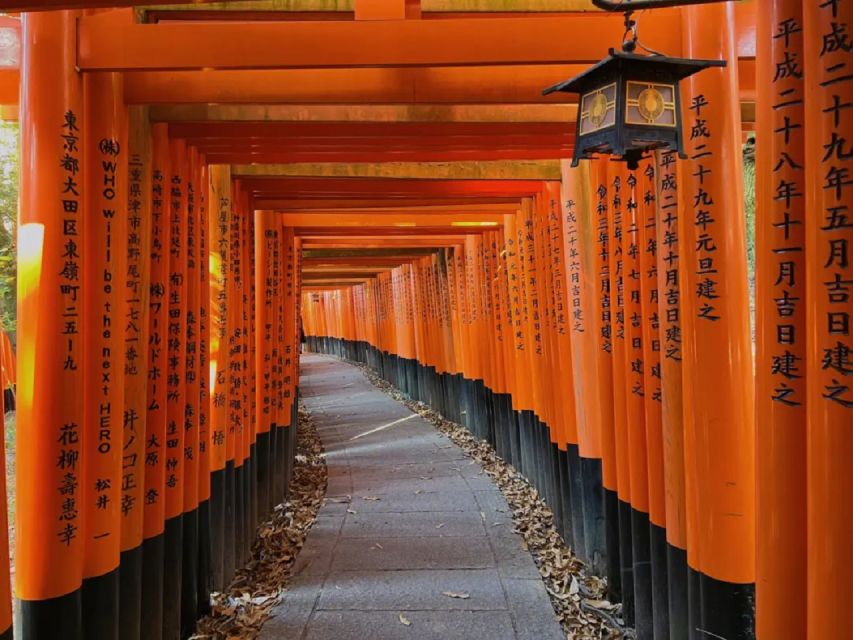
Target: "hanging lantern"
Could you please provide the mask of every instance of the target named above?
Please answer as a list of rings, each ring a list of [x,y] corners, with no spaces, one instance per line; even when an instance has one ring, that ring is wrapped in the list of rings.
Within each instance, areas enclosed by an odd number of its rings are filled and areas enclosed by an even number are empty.
[[[636,169],[643,154],[658,148],[666,147],[677,151],[680,157],[685,158],[682,145],[679,81],[708,67],[721,67],[726,65],[725,60],[701,60],[670,58],[659,54],[643,55],[632,53],[637,41],[636,37],[622,46],[630,51],[617,52],[611,48],[607,57],[580,75],[544,90],[543,95],[558,91],[579,94],[576,136],[572,165],[576,167],[580,159],[587,159],[603,154],[618,156],[627,162],[629,168]],[[634,24],[626,17],[626,23],[633,30]]]

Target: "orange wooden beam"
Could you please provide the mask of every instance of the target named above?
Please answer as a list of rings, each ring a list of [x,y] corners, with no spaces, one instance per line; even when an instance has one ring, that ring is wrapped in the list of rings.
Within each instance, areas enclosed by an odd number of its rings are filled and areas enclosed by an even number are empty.
[[[24,12],[47,11],[66,9],[80,9],[130,7],[138,6],[139,0],[38,0],[34,2],[23,0],[0,0],[0,11],[7,12]],[[146,0],[145,4],[156,5],[174,4],[174,0]],[[215,2],[218,0],[191,0],[195,3]]]
[[[512,125],[507,125],[506,137],[494,136],[473,136],[444,138],[436,136],[392,136],[368,138],[300,138],[243,139],[191,138],[186,139],[189,145],[198,147],[203,151],[238,151],[242,150],[273,151],[289,150],[300,151],[327,151],[339,149],[355,151],[368,151],[388,149],[413,151],[418,149],[435,150],[462,150],[541,149],[570,148],[573,144],[573,135],[568,131],[569,127],[566,123],[563,133],[554,135],[514,136],[512,132]]]
[[[421,248],[425,247],[434,248],[458,246],[464,243],[458,236],[436,235],[431,236],[412,236],[396,238],[383,236],[357,237],[347,236],[312,238],[303,238],[302,243],[303,249],[357,248],[362,249],[387,248]]]
[[[328,227],[334,229],[346,227],[348,232],[350,227],[370,228],[403,226],[418,228],[424,226],[434,227],[451,226],[463,226],[463,223],[483,223],[497,225],[503,224],[503,213],[421,213],[401,212],[375,213],[280,213],[279,220],[285,225],[295,227]]]
[[[571,149],[549,148],[551,149],[515,149],[493,150],[482,149],[466,150],[407,150],[329,151],[301,151],[297,152],[277,151],[247,151],[233,150],[221,151],[209,150],[205,152],[208,161],[214,164],[254,164],[320,162],[394,162],[398,161],[417,162],[489,160],[539,160],[571,158]]]
[[[273,209],[281,211],[304,211],[312,209],[319,210],[333,208],[339,210],[361,210],[373,208],[388,208],[389,201],[370,197],[363,199],[359,198],[353,199],[280,199],[272,206],[255,206],[256,209]],[[469,198],[447,197],[449,198],[439,198],[421,199],[415,198],[394,200],[393,207],[420,207],[480,205],[518,205],[520,200],[516,197],[491,197]]]
[[[595,63],[606,55],[607,49],[620,41],[624,30],[622,15],[592,13],[556,18],[515,18],[330,22],[184,23],[132,24],[122,16],[85,16],[79,22],[78,66],[83,70],[146,70],[318,68],[344,68],[361,67]],[[672,55],[680,55],[680,17],[677,11],[661,10],[644,27],[644,43]]]
[[[462,67],[415,67],[387,66],[383,68],[325,69],[229,70],[181,71],[139,71],[127,77],[125,98],[128,103],[177,104],[196,102],[226,104],[254,103],[327,104],[397,104],[570,103],[575,101],[574,97],[557,92],[548,96],[541,96],[541,89],[584,70],[585,65],[532,65],[509,64],[499,67],[468,66]]]
[[[517,123],[495,122],[291,122],[260,121],[244,122],[232,121],[170,122],[169,129],[171,137],[215,139],[313,139],[388,138],[402,138],[422,136],[432,136],[443,139],[498,136],[508,138],[520,137],[525,139],[537,136],[561,136],[566,134],[566,124],[562,122],[521,122]]]
[[[344,230],[350,238],[376,237],[408,237],[412,236],[425,237],[436,235],[448,236],[468,234],[497,229],[499,225],[493,222],[477,223],[461,221],[459,226],[450,225],[434,226],[436,225],[410,226],[405,224],[382,226],[358,227],[306,227],[297,229],[296,234],[301,237],[314,239],[331,237],[336,239]]]
[[[248,178],[240,181],[254,198],[265,197],[272,199],[313,198],[330,198],[375,197],[381,194],[382,198],[438,196],[459,197],[504,197],[513,196],[518,197],[534,195],[542,186],[543,182],[536,180],[448,180],[388,179],[304,178],[277,177],[273,178]]]

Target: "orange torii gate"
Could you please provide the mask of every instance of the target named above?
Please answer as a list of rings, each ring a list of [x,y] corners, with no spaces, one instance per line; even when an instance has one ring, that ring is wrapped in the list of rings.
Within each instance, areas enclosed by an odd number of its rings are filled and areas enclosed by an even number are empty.
[[[844,595],[853,584],[853,518],[843,506],[851,491],[850,288],[853,110],[850,30],[853,7],[847,0],[771,0],[656,10],[643,19],[643,43],[674,56],[726,59],[728,67],[708,70],[681,85],[687,159],[659,151],[634,170],[602,159],[571,168],[577,100],[563,95],[540,96],[540,89],[599,60],[623,33],[622,17],[591,11],[582,0],[566,0],[564,11],[498,11],[490,0],[473,2],[482,12],[456,13],[411,0],[359,0],[318,20],[315,3],[262,20],[257,8],[151,9],[143,19],[131,9],[94,10],[105,2],[0,3],[9,10],[39,10],[0,23],[20,44],[20,63],[0,60],[0,103],[19,111],[22,136],[17,387],[16,630],[21,638],[182,638],[190,635],[213,590],[222,590],[249,557],[256,525],[286,496],[295,452],[300,326],[311,349],[367,363],[406,393],[469,428],[526,476],[552,508],[558,530],[592,572],[607,578],[610,596],[642,639],[752,638],[785,638],[828,638],[845,627]],[[757,132],[755,354],[750,326],[741,157],[743,131]],[[0,579],[0,637],[11,637],[12,595]],[[6,540],[0,544],[0,574],[8,568]]]

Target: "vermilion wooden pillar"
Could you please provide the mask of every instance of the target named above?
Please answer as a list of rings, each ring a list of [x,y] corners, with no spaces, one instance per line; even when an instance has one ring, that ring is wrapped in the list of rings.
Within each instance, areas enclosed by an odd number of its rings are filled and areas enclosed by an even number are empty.
[[[226,584],[232,579],[237,566],[237,553],[242,537],[242,529],[239,522],[242,512],[242,499],[240,495],[242,467],[242,367],[243,359],[240,344],[240,326],[242,311],[240,295],[240,273],[242,269],[242,260],[240,248],[240,213],[236,206],[235,190],[233,180],[228,187],[231,211],[228,235],[228,277],[226,285],[228,336],[227,348],[229,353],[227,387],[228,424],[226,442],[226,474],[225,489],[226,493],[224,573]]]
[[[612,381],[615,443],[619,500],[619,512],[618,516],[623,609],[626,622],[633,625],[635,612],[632,533],[632,480],[629,445],[625,365],[626,361],[624,274],[624,203],[627,191],[622,170],[616,163],[610,163],[600,175],[597,195],[600,220],[598,233],[608,233],[609,265],[607,286],[610,330],[604,340],[612,349]]]
[[[83,493],[85,520],[83,603],[83,629],[85,637],[119,638],[119,565],[121,534],[122,469],[124,386],[124,326],[126,311],[126,289],[123,280],[126,275],[127,237],[127,116],[123,101],[122,75],[93,73],[84,77],[85,114],[84,157],[87,171],[84,215],[87,232],[82,245],[87,261],[84,270],[84,314],[87,319],[84,329],[84,474]]]
[[[756,632],[758,638],[798,639],[806,637],[806,606],[800,585],[806,583],[806,493],[807,475],[806,318],[807,300],[805,238],[805,124],[803,103],[806,81],[802,72],[789,72],[784,60],[791,60],[800,68],[803,59],[802,0],[769,0],[758,4],[757,37],[757,79],[756,210],[756,453],[757,457]]]
[[[282,484],[279,488],[280,500],[287,498],[292,469],[292,462],[295,449],[298,407],[296,393],[296,379],[298,375],[298,356],[296,347],[298,318],[296,304],[298,288],[298,252],[293,228],[281,226],[279,235],[282,248],[282,295],[283,355],[282,384],[284,404],[282,414],[283,424],[278,425],[282,448],[281,457],[284,461],[285,471],[281,479]]]
[[[273,337],[272,364],[272,412],[270,432],[271,477],[270,500],[273,506],[277,505],[284,497],[280,490],[283,486],[286,470],[284,433],[280,426],[289,423],[289,417],[284,412],[284,387],[283,383],[284,369],[284,328],[283,324],[284,294],[283,279],[284,267],[282,257],[284,253],[281,238],[281,225],[277,222],[272,227],[272,291],[273,295],[272,316]]]
[[[688,561],[693,574],[691,589],[699,588],[701,614],[690,618],[691,633],[700,636],[696,628],[731,639],[748,638],[752,635],[755,553],[754,407],[743,204],[740,113],[734,36],[735,10],[729,3],[684,8],[682,16],[684,55],[693,58],[725,59],[731,62],[725,69],[707,69],[682,83],[682,100],[687,159],[678,186],[683,209],[679,218],[682,295],[687,493]]]
[[[3,491],[0,495],[0,640],[11,640],[13,636],[13,622],[12,599],[10,576],[10,561],[8,527],[8,504],[6,496],[6,483],[2,482]],[[6,479],[5,439],[0,444],[0,477]],[[0,367],[0,389],[6,389],[7,382],[4,368]],[[0,394],[0,415],[5,416],[5,409],[4,398]]]
[[[229,432],[228,386],[229,366],[229,303],[228,292],[230,247],[229,241],[231,209],[230,196],[230,176],[227,167],[213,164],[210,168],[210,182],[208,202],[208,247],[210,312],[209,317],[209,389],[210,471],[211,580],[213,588],[219,590],[224,588],[226,581],[225,569],[226,489],[226,440],[233,437]]]
[[[619,561],[617,474],[613,419],[612,357],[609,264],[606,199],[596,199],[595,167],[586,162],[572,169],[567,160],[562,163],[562,200],[567,293],[566,310],[571,338],[571,365],[575,372],[574,387],[579,453],[584,462],[569,460],[570,475],[580,491],[577,499],[572,493],[573,502],[580,502],[581,516],[572,519],[576,546],[582,546],[585,536],[584,527],[604,527],[604,548],[597,551],[603,560],[610,598],[621,599],[621,572]],[[573,467],[582,464],[599,468],[586,476],[600,477],[602,503],[588,504],[590,496],[595,501],[598,488],[588,489],[580,479],[582,474],[572,472]],[[598,504],[600,513],[590,522],[586,516]]]
[[[122,462],[121,547],[119,636],[133,640],[140,637],[142,625],[141,614],[143,563],[143,546],[146,426],[147,422],[147,394],[149,371],[149,344],[148,333],[150,286],[152,156],[151,134],[147,110],[142,107],[131,107],[129,111],[127,201],[127,264],[125,281],[127,304],[126,316],[124,320],[124,369],[125,375]]]
[[[808,638],[832,637],[848,617],[849,608],[845,596],[853,587],[853,547],[853,511],[848,507],[853,486],[850,462],[853,457],[853,348],[851,333],[853,270],[853,153],[853,65],[850,35],[853,31],[853,3],[841,1],[805,0],[803,7],[803,33],[805,88],[805,203],[807,325],[806,349],[808,432],[808,570]]]
[[[255,334],[257,371],[256,378],[256,403],[258,419],[256,452],[257,456],[259,516],[266,518],[272,506],[271,455],[270,434],[273,421],[273,387],[275,342],[273,338],[275,329],[273,321],[276,301],[274,297],[273,258],[277,236],[275,232],[274,212],[257,211],[255,215],[255,233],[254,237],[256,262],[255,282],[257,329]]]
[[[249,388],[249,421],[251,425],[250,436],[250,456],[251,460],[250,493],[250,510],[247,560],[251,551],[251,547],[254,541],[256,528],[259,521],[258,496],[258,488],[257,433],[258,435],[256,394],[257,382],[257,372],[256,368],[257,354],[255,338],[256,330],[256,305],[255,290],[256,286],[255,275],[256,270],[255,253],[255,216],[247,197],[246,209],[248,225],[246,239],[247,262],[248,266],[247,295],[248,320],[246,337],[249,356],[248,368]]]
[[[654,638],[665,640],[670,637],[668,573],[666,531],[666,503],[665,466],[662,425],[661,351],[658,278],[659,263],[656,230],[658,213],[656,172],[654,158],[644,163],[637,172],[638,183],[635,188],[637,240],[639,255],[639,278],[641,298],[642,348],[647,468],[648,472],[650,540]]]
[[[75,71],[77,12],[54,12],[25,15],[22,34],[21,185],[18,237],[18,346],[16,463],[16,590],[18,620],[24,639],[82,638],[81,599],[84,548],[83,389],[83,173],[83,98],[81,78]]]
[[[625,385],[624,389],[627,419],[632,515],[632,546],[634,573],[635,611],[635,626],[640,637],[654,637],[650,544],[648,461],[644,403],[646,366],[644,359],[642,322],[640,245],[638,189],[639,179],[637,170],[622,171],[622,213],[621,217],[622,247],[622,287],[625,354]]]
[[[183,545],[184,463],[185,420],[187,400],[186,367],[187,281],[187,150],[184,140],[172,139],[169,144],[170,164],[167,204],[168,218],[171,229],[169,251],[167,357],[166,379],[167,385],[167,417],[164,447],[165,465],[165,550],[163,639],[176,640],[181,632],[182,553]]]
[[[677,164],[675,151],[664,151],[656,154],[656,187],[657,209],[656,246],[658,257],[657,271],[659,299],[661,390],[661,425],[663,446],[667,549],[667,576],[669,595],[669,631],[672,638],[688,636],[687,573],[687,547],[682,370],[682,351],[679,264],[678,206],[677,189]]]
[[[210,353],[210,285],[208,209],[209,205],[209,172],[205,157],[200,154],[197,165],[197,182],[196,205],[198,220],[199,286],[198,359],[199,395],[198,421],[199,425],[198,462],[198,508],[199,530],[198,583],[196,618],[209,612],[210,594],[213,590],[211,566],[211,519],[210,515],[211,471],[210,389],[211,385],[209,365]]]
[[[200,238],[198,169],[199,159],[197,147],[187,147],[184,179],[186,198],[186,269],[184,273],[185,301],[185,389],[183,419],[181,425],[183,432],[183,484],[181,611],[181,636],[189,636],[194,628],[198,610],[198,584],[199,530],[198,526],[199,452],[200,371],[199,367],[200,309],[201,303],[200,288],[202,264],[206,267],[206,257],[200,254],[199,242]]]
[[[169,150],[168,125],[162,123],[151,126],[151,189],[142,196],[150,200],[151,214],[149,308],[146,349],[148,353],[146,430],[145,434],[144,465],[143,564],[141,618],[142,626],[141,637],[145,640],[158,640],[162,637],[163,625],[165,554],[166,474],[166,454],[169,318],[169,269],[171,245],[171,226],[169,216],[171,163]]]

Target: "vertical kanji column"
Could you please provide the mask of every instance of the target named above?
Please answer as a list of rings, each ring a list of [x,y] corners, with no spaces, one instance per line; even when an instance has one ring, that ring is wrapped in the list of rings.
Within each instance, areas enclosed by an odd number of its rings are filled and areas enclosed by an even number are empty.
[[[196,147],[187,147],[184,180],[186,199],[185,221],[186,227],[186,269],[184,273],[185,301],[185,349],[183,433],[183,485],[181,615],[181,636],[189,636],[194,629],[198,606],[198,493],[199,407],[200,394],[199,345],[200,275],[201,265],[207,260],[202,260],[199,252],[198,177],[198,152]]]
[[[235,215],[232,218],[232,237],[234,302],[230,366],[232,370],[232,401],[233,405],[232,418],[235,430],[234,469],[234,570],[242,565],[245,534],[245,524],[247,503],[245,493],[245,465],[247,436],[245,432],[247,428],[246,389],[245,370],[246,354],[244,350],[244,298],[243,294],[246,267],[243,248],[245,227],[244,219],[245,215],[241,205],[239,184],[231,182]]]
[[[142,638],[159,640],[162,636],[163,623],[165,556],[165,492],[166,454],[169,318],[169,264],[171,245],[171,228],[169,215],[170,182],[171,168],[167,125],[162,123],[151,126],[151,189],[144,197],[149,198],[151,207],[149,311],[146,347],[148,354],[146,423],[144,451],[144,489],[142,595],[141,608]]]
[[[256,403],[258,419],[256,451],[257,461],[259,514],[265,519],[273,505],[272,501],[270,435],[273,417],[273,364],[275,344],[274,339],[273,308],[276,302],[274,298],[273,264],[274,245],[277,239],[275,232],[274,212],[256,211],[255,216],[255,233],[254,237],[256,264],[255,278],[256,312],[258,326],[255,334],[257,371],[256,378]]]
[[[648,474],[650,542],[653,625],[655,638],[669,638],[669,600],[666,533],[665,469],[662,428],[662,398],[660,352],[661,348],[659,311],[658,270],[658,256],[656,230],[658,211],[657,207],[655,162],[653,158],[639,167],[635,199],[637,203],[635,222],[638,231],[639,271],[641,297],[642,349],[647,466]]]
[[[757,130],[756,161],[756,470],[757,476],[756,613],[756,636],[783,639],[806,638],[806,608],[801,586],[806,580],[806,310],[805,200],[804,99],[802,0],[769,0],[758,4],[757,37]]]
[[[165,467],[165,547],[163,640],[173,640],[180,636],[181,618],[184,482],[184,437],[186,406],[186,371],[187,257],[187,149],[184,140],[171,139],[169,143],[170,159],[170,170],[168,178],[168,214],[170,230],[168,286],[167,375],[167,410],[166,433],[164,445]]]
[[[257,352],[255,339],[256,325],[255,273],[256,269],[255,258],[255,216],[247,193],[245,209],[247,213],[246,255],[248,268],[247,287],[247,333],[246,338],[248,353],[248,363],[247,373],[249,385],[248,391],[250,434],[250,487],[250,507],[249,527],[247,541],[247,560],[250,554],[255,532],[258,522],[257,436],[257,414],[256,391],[257,383],[256,356]]]
[[[210,594],[212,590],[210,513],[211,471],[210,390],[211,386],[209,365],[210,351],[210,285],[208,209],[209,203],[209,171],[205,156],[200,155],[196,167],[196,205],[198,220],[199,287],[198,356],[199,397],[198,420],[199,435],[198,450],[198,504],[199,536],[197,618],[209,611]]]
[[[626,357],[624,287],[624,255],[623,226],[624,222],[623,199],[626,190],[621,169],[614,163],[610,163],[602,173],[598,191],[601,232],[606,229],[609,236],[609,295],[610,341],[612,352],[612,381],[619,509],[618,517],[623,610],[626,622],[633,625],[635,611],[632,533],[632,480],[629,445],[626,385]]]
[[[283,387],[285,424],[279,425],[282,447],[281,457],[284,461],[284,473],[281,479],[282,484],[279,488],[280,501],[286,499],[293,466],[293,457],[295,453],[296,434],[298,425],[298,399],[296,395],[295,379],[298,374],[298,356],[295,351],[295,339],[297,332],[298,252],[293,227],[282,227],[280,236],[282,249],[283,267],[283,308],[282,312],[283,336]]]
[[[209,324],[210,408],[209,414],[210,446],[210,522],[211,578],[213,589],[222,590],[226,583],[225,567],[226,491],[226,441],[229,437],[228,379],[229,373],[229,305],[228,290],[230,245],[229,240],[231,211],[230,192],[230,173],[226,165],[211,165],[208,204],[208,226],[209,232],[208,249],[210,304]]]
[[[16,458],[17,490],[15,584],[18,616],[23,639],[82,638],[81,599],[84,548],[83,389],[83,163],[83,97],[81,77],[75,71],[77,12],[49,12],[24,15],[22,36],[21,95],[21,186],[18,237],[18,364]]]
[[[147,393],[149,364],[148,329],[150,293],[151,193],[152,162],[151,134],[147,110],[142,107],[131,107],[129,111],[128,146],[127,152],[128,164],[127,220],[126,311],[124,322],[124,371],[125,375],[121,495],[121,540],[119,637],[131,639],[139,638],[142,626],[141,617],[143,562],[143,544],[146,424],[147,420]]]
[[[681,308],[680,301],[677,172],[676,154],[673,150],[656,153],[657,242],[658,262],[657,274],[658,280],[661,351],[660,358],[661,380],[661,425],[663,445],[667,548],[667,578],[669,594],[669,628],[671,637],[675,638],[688,636],[687,571],[687,549],[682,372]]]
[[[638,219],[639,209],[637,198],[639,180],[635,169],[623,173],[622,196],[622,284],[625,357],[624,365],[625,377],[624,389],[627,418],[632,517],[632,552],[634,572],[635,626],[640,637],[653,637],[653,626],[649,515],[648,465],[644,401],[646,366],[644,361],[641,298],[640,236]]]
[[[571,364],[575,373],[574,380],[575,407],[578,435],[578,453],[569,450],[569,474],[572,490],[573,513],[581,512],[571,520],[576,548],[593,561],[608,578],[608,589],[611,599],[621,598],[621,570],[619,564],[618,497],[613,423],[611,326],[609,284],[609,246],[607,230],[607,201],[596,197],[595,173],[589,162],[575,168],[562,161],[562,199],[565,257],[567,276],[567,310],[571,341]],[[584,549],[585,527],[591,532],[589,549]],[[591,488],[581,477],[596,479]],[[591,469],[582,475],[580,465]]]
[[[83,332],[84,342],[84,461],[83,492],[85,520],[83,603],[83,628],[85,637],[118,638],[120,542],[124,388],[124,357],[125,287],[127,244],[127,116],[123,101],[123,83],[121,74],[92,73],[84,77],[85,114],[84,157],[87,170],[84,217],[87,231],[82,247],[87,260],[84,270],[84,314],[87,319]]]
[[[678,227],[681,235],[682,318],[684,345],[685,440],[687,484],[688,563],[693,572],[691,588],[699,587],[701,616],[691,616],[690,627],[731,639],[752,637],[755,553],[754,399],[752,381],[752,347],[750,337],[743,197],[740,114],[738,99],[734,8],[728,3],[685,8],[682,13],[684,56],[729,60],[725,69],[707,69],[682,83],[682,101],[688,159],[684,164],[679,193],[683,205]]]
[[[271,477],[270,498],[274,507],[285,497],[280,492],[286,473],[284,431],[281,427],[291,421],[285,412],[284,389],[284,308],[283,257],[285,249],[282,243],[282,229],[280,224],[276,223],[272,230],[273,245],[272,250],[273,308],[273,338],[274,342],[272,371],[273,409],[270,432],[271,447]]]
[[[849,507],[853,481],[849,462],[853,459],[853,381],[853,340],[851,336],[853,273],[853,147],[853,4],[846,0],[806,0],[803,5],[804,69],[806,81],[805,110],[806,275],[807,317],[806,367],[808,374],[806,401],[808,414],[808,531],[808,638],[836,637],[848,616],[847,595],[853,587],[853,547],[853,513]]]

